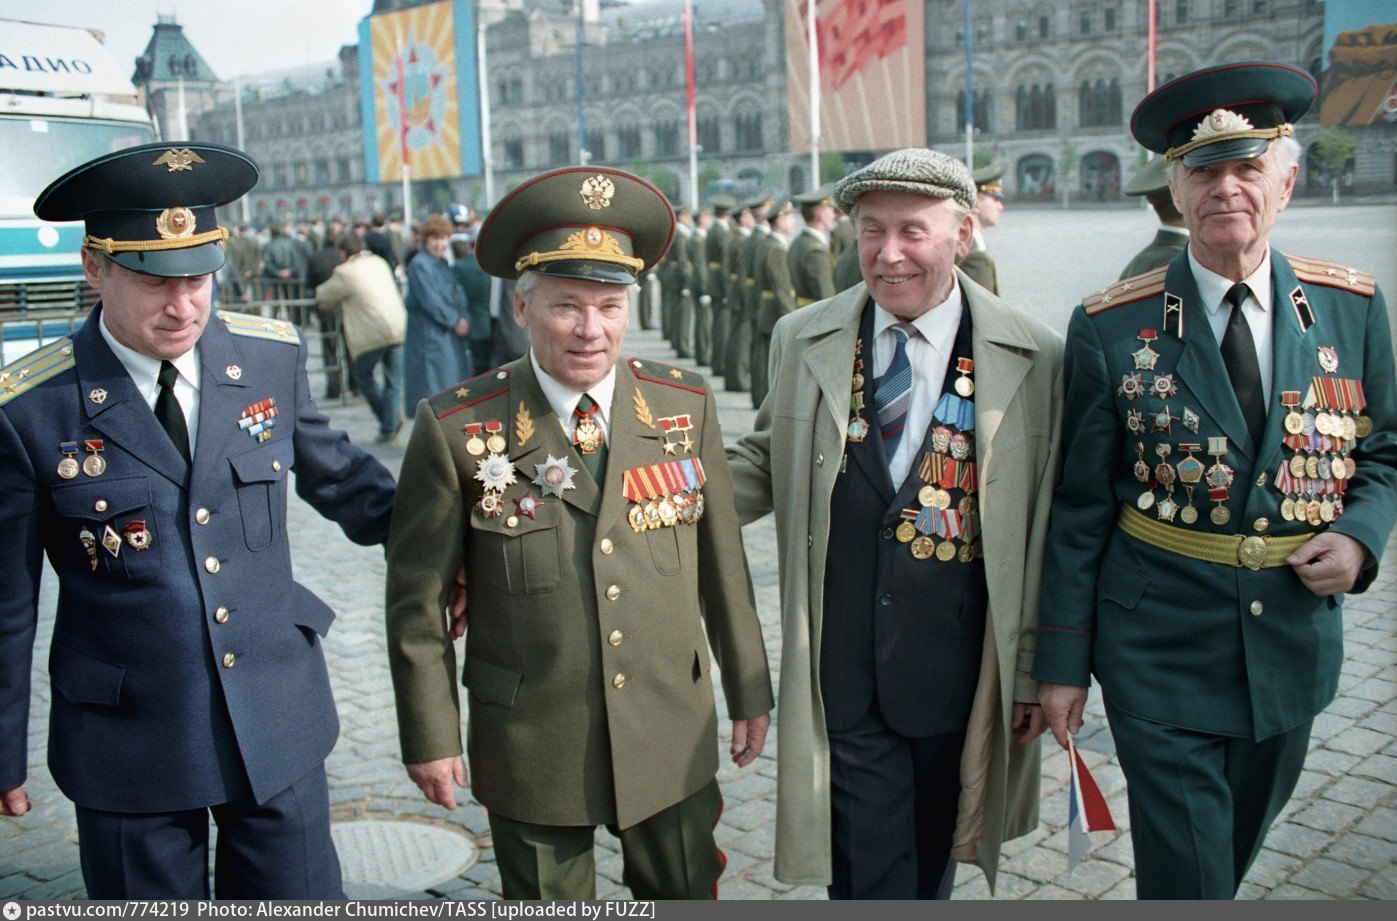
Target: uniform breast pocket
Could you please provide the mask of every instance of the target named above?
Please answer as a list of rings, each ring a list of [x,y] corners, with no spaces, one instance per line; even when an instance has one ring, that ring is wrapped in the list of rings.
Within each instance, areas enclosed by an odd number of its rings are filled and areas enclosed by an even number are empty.
[[[248,549],[252,551],[263,551],[279,536],[284,523],[288,473],[295,457],[289,439],[280,439],[228,459],[233,471],[238,503]]]
[[[51,495],[55,510],[63,522],[59,539],[64,544],[67,558],[120,579],[140,582],[155,578],[161,569],[163,540],[177,538],[173,528],[166,532],[161,522],[155,520],[150,483],[146,477],[112,477],[104,476],[85,482],[77,482],[53,488]]]
[[[470,517],[472,568],[468,578],[486,592],[497,591],[513,595],[527,595],[545,593],[555,589],[560,579],[561,555],[559,528],[561,501],[546,501],[537,509],[533,518],[515,512],[515,502],[507,496],[502,503],[506,510],[496,517],[487,517],[475,508]]]

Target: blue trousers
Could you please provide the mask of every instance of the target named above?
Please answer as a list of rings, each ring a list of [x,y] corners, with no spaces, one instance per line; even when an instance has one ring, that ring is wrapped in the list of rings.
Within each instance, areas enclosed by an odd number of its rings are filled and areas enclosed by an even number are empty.
[[[327,783],[323,765],[259,806],[250,795],[209,807],[162,813],[119,813],[76,806],[81,866],[89,899],[209,899],[209,815],[218,825],[213,887],[219,899],[344,899],[339,863],[330,833]]]
[[[402,420],[402,350],[402,345],[393,345],[365,352],[353,359],[352,372],[354,382],[379,421],[380,436],[391,437],[396,433]],[[375,368],[382,365],[384,382],[380,387],[375,375]]]

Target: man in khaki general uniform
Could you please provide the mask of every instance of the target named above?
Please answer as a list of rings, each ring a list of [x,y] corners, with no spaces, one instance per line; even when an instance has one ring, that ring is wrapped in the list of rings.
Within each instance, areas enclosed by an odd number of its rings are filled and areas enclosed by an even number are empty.
[[[721,193],[710,201],[714,219],[707,231],[704,249],[704,292],[700,300],[708,299],[707,312],[710,337],[708,356],[708,364],[716,373],[721,374],[726,332],[723,311],[727,280],[723,271],[722,260],[728,241],[732,234],[730,213],[736,202],[729,196]]]
[[[791,243],[788,254],[789,268],[799,308],[833,296],[836,292],[833,273],[835,261],[830,234],[838,219],[838,213],[833,204],[831,186],[812,191],[795,197],[794,201],[799,205],[805,226]]]
[[[697,374],[647,361],[617,360],[628,321],[629,286],[663,254],[673,234],[673,214],[659,190],[622,171],[593,167],[556,170],[524,183],[497,206],[481,227],[477,255],[492,276],[515,279],[514,318],[530,335],[529,355],[422,402],[403,463],[404,489],[395,507],[388,552],[387,633],[403,754],[410,775],[431,801],[453,809],[456,786],[466,786],[452,632],[442,610],[464,564],[468,616],[463,683],[469,691],[469,754],[474,796],[487,808],[504,892],[510,898],[595,898],[594,827],[603,824],[622,841],[625,881],[637,899],[713,897],[724,860],[712,838],[722,805],[715,777],[718,749],[709,646],[715,653],[733,726],[732,759],[744,767],[762,752],[773,699],[713,396]]]
[[[764,252],[770,230],[766,212],[776,203],[772,197],[762,195],[749,202],[747,210],[752,220],[752,233],[742,242],[735,260],[736,278],[732,289],[738,292],[737,304],[732,308],[731,332],[726,359],[725,385],[727,390],[733,392],[746,392],[751,390],[751,354],[758,297],[756,287],[755,270],[758,254]]]
[[[765,237],[763,248],[756,254],[753,266],[755,298],[751,371],[753,408],[759,408],[769,389],[770,374],[768,364],[772,331],[779,317],[795,311],[797,304],[789,267],[789,241],[795,236],[796,220],[794,202],[788,199],[773,206],[768,213],[771,233]]]

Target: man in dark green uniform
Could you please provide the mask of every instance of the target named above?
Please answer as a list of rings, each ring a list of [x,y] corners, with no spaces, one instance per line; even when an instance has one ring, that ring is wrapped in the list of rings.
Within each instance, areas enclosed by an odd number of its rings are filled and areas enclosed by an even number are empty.
[[[997,268],[992,257],[988,253],[983,230],[998,225],[1000,215],[1004,209],[1002,179],[1005,168],[1003,164],[993,164],[974,171],[973,176],[977,191],[975,207],[972,212],[974,230],[972,247],[969,253],[957,261],[957,265],[973,280],[994,294],[999,295]]]
[[[693,310],[692,295],[693,267],[691,245],[694,229],[692,210],[687,206],[682,206],[676,213],[675,239],[664,261],[669,273],[662,281],[664,312],[668,325],[666,335],[678,358],[689,358],[692,353],[692,320]]]
[[[703,366],[709,364],[712,341],[712,328],[711,299],[707,290],[707,238],[714,221],[712,213],[705,209],[698,212],[695,219],[694,231],[689,242],[691,270],[692,342],[693,346],[692,356],[696,365]]]
[[[730,213],[736,202],[729,196],[721,193],[710,200],[714,218],[707,231],[704,248],[704,292],[702,297],[708,299],[707,311],[710,336],[708,355],[709,366],[717,373],[721,374],[726,333],[724,313],[724,302],[727,282],[722,266],[723,254],[732,233],[730,219]]]
[[[751,390],[751,355],[758,298],[756,286],[755,269],[758,254],[764,252],[770,233],[767,211],[775,204],[773,197],[762,195],[749,202],[746,209],[752,218],[751,234],[742,241],[735,262],[736,279],[731,289],[737,292],[738,302],[732,309],[731,329],[725,361],[725,388],[731,392],[746,392]]]
[[[1317,87],[1306,72],[1276,63],[1215,66],[1168,82],[1141,101],[1130,122],[1135,139],[1169,161],[1169,186],[1190,230],[1190,247],[1168,265],[1088,297],[1071,318],[1066,352],[1062,480],[1054,499],[1043,583],[1056,602],[1041,609],[1034,670],[1048,723],[1061,743],[1079,728],[1091,673],[1099,680],[1128,789],[1138,895],[1143,898],[1232,898],[1301,774],[1313,719],[1335,697],[1342,660],[1342,596],[1370,586],[1397,513],[1397,394],[1386,304],[1370,276],[1348,267],[1280,254],[1266,240],[1294,187],[1300,151],[1291,127],[1313,104]]]
[[[780,317],[795,311],[797,304],[788,261],[788,241],[795,235],[796,221],[794,202],[788,199],[773,206],[769,211],[770,234],[766,236],[763,248],[755,255],[753,271],[756,291],[751,361],[752,405],[759,409],[768,392],[770,377],[768,364],[772,331]]]
[[[728,375],[735,373],[728,363],[734,360],[731,353],[738,336],[743,286],[740,272],[741,254],[745,241],[751,236],[755,222],[751,214],[750,201],[743,201],[733,214],[732,233],[726,242],[721,259],[725,285],[724,305],[721,320],[724,343],[722,365],[715,365],[715,373],[725,376],[725,389],[739,391],[745,388],[738,386],[729,386]]]
[[[845,252],[850,249],[856,249],[856,232],[853,222],[848,216],[836,211],[836,221],[829,234],[831,252],[836,260]],[[823,189],[828,188],[832,192],[833,184],[827,184]]]
[[[863,281],[859,263],[857,242],[836,257],[833,273],[833,282],[837,291],[843,291],[853,287]]]
[[[1161,157],[1154,157],[1125,185],[1124,194],[1132,196],[1144,196],[1159,219],[1160,225],[1152,242],[1134,256],[1120,276],[1123,280],[1169,263],[1188,247],[1189,233],[1182,216],[1174,203],[1166,177],[1166,161]]]
[[[830,234],[838,215],[832,201],[832,189],[821,188],[795,197],[794,201],[799,204],[805,226],[790,244],[788,254],[789,268],[799,308],[833,296],[836,292],[833,274],[835,258],[831,248]]]
[[[528,356],[422,401],[408,447],[389,541],[386,622],[403,754],[410,775],[432,802],[454,808],[456,786],[465,786],[453,644],[442,610],[464,564],[468,619],[463,682],[469,692],[469,752],[474,795],[487,808],[503,890],[510,899],[595,897],[594,826],[606,825],[622,842],[625,881],[636,898],[713,898],[724,861],[712,838],[722,804],[715,778],[718,758],[709,646],[716,652],[733,727],[732,759],[741,767],[761,754],[773,698],[713,397],[700,375],[648,361],[617,360],[629,318],[628,289],[670,244],[674,216],[660,191],[622,171],[593,167],[554,170],[521,185],[497,205],[480,229],[477,254],[483,268],[496,277],[515,278],[514,317],[531,335]]]

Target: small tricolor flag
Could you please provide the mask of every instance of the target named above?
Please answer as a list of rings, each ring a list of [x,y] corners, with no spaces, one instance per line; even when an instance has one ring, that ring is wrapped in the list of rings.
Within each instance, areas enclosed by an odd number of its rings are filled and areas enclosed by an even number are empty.
[[[1071,768],[1071,780],[1069,790],[1069,838],[1068,871],[1069,875],[1090,847],[1089,832],[1112,831],[1116,828],[1107,804],[1070,736],[1068,742],[1068,752]]]

